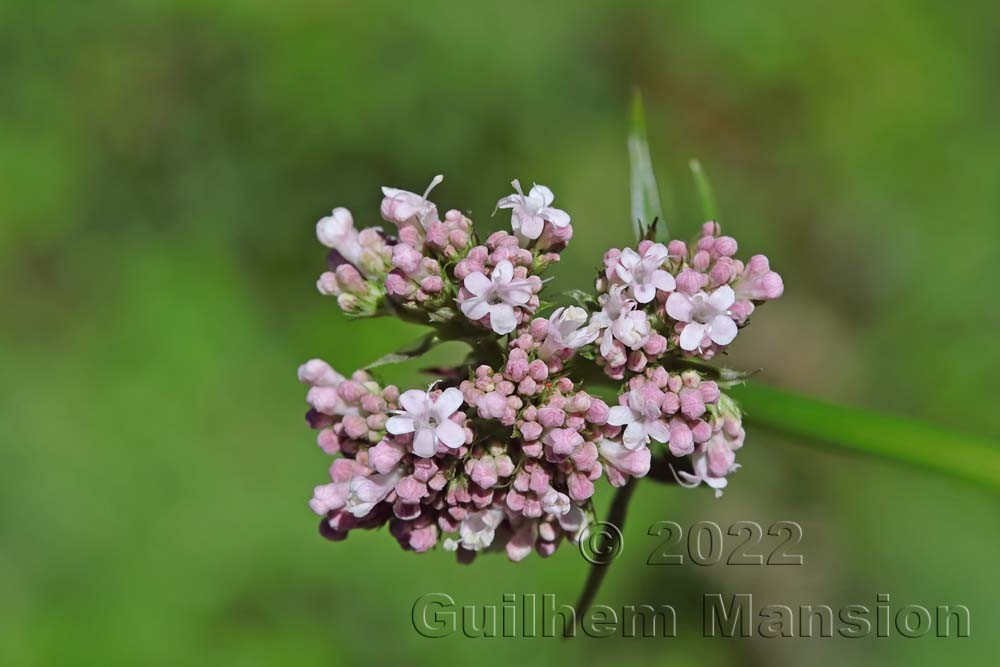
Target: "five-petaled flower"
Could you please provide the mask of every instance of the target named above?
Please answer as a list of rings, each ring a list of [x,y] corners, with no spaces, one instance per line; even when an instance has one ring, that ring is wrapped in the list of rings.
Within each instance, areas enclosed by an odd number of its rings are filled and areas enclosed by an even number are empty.
[[[666,292],[674,291],[676,285],[674,277],[662,267],[669,255],[667,247],[659,243],[651,245],[642,256],[630,247],[623,250],[615,268],[616,275],[623,283],[629,286],[632,297],[640,304],[650,303],[655,297],[657,289]]]
[[[474,296],[465,299],[460,302],[461,311],[470,319],[477,320],[489,315],[492,330],[500,336],[514,331],[518,323],[515,307],[527,304],[532,295],[531,281],[521,278],[514,278],[514,267],[509,260],[501,260],[493,269],[490,277],[479,271],[469,274],[464,280],[464,288]]]
[[[647,385],[641,389],[633,389],[623,397],[626,404],[612,407],[608,414],[608,424],[615,426],[625,426],[622,441],[626,449],[635,450],[649,443],[650,438],[662,443],[668,442],[670,435],[669,427],[661,418],[661,403],[665,394],[653,385]]]
[[[386,421],[386,430],[393,435],[413,433],[413,452],[418,456],[426,458],[435,456],[439,442],[452,449],[458,448],[465,443],[465,432],[461,425],[450,419],[451,415],[457,412],[464,400],[461,391],[456,388],[447,388],[436,399],[432,399],[430,393],[419,390],[409,390],[401,394],[399,400],[403,409]]]
[[[431,223],[439,221],[437,206],[426,198],[434,188],[443,181],[443,175],[439,174],[433,178],[426,190],[422,195],[399,189],[386,187],[382,188],[384,198],[380,208],[383,218],[398,225],[417,224],[425,230]]]
[[[694,351],[701,347],[705,337],[719,345],[728,345],[737,336],[737,326],[727,310],[735,303],[735,295],[733,289],[726,284],[709,294],[701,290],[692,296],[679,292],[672,292],[666,303],[666,313],[677,322],[685,323],[680,335],[680,347],[686,351]]]
[[[514,231],[528,239],[538,239],[541,235],[546,221],[559,228],[564,228],[570,224],[570,217],[565,211],[550,206],[554,199],[554,194],[547,186],[535,184],[526,196],[523,192],[519,182],[516,178],[512,183],[516,193],[500,199],[497,204],[498,209],[512,209],[512,227]]]

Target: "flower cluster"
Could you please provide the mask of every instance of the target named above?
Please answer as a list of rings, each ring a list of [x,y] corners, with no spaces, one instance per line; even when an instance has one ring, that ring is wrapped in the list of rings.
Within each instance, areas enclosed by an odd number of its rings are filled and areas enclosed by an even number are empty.
[[[542,274],[573,236],[569,214],[554,207],[552,190],[537,184],[525,195],[519,181],[512,181],[516,193],[498,200],[497,209],[511,210],[511,232],[498,231],[480,243],[470,220],[454,209],[441,218],[427,195],[443,179],[435,177],[423,195],[384,187],[381,217],[396,227],[391,235],[375,227],[356,231],[351,213],[340,207],[317,224],[317,236],[331,251],[318,287],[350,315],[392,315],[435,327],[438,338],[468,341],[473,349],[464,366],[439,371],[443,379],[424,390],[384,386],[365,370],[344,378],[323,361],[314,358],[299,368],[299,380],[309,386],[307,419],[322,450],[333,457],[329,482],[316,487],[308,506],[321,517],[320,533],[332,540],[344,539],[352,529],[386,525],[404,549],[422,552],[439,545],[466,562],[482,551],[502,551],[518,562],[534,551],[546,557],[564,540],[579,541],[594,517],[592,498],[600,478],[617,487],[648,475],[654,465],[670,468],[681,487],[709,486],[720,496],[744,439],[739,407],[723,391],[722,375],[693,357],[709,359],[731,342],[759,303],[781,296],[782,282],[762,255],[745,263],[733,258],[737,243],[706,222],[696,243],[641,241],[635,248],[607,251],[594,297],[539,317]],[[612,406],[584,383],[611,384]]]

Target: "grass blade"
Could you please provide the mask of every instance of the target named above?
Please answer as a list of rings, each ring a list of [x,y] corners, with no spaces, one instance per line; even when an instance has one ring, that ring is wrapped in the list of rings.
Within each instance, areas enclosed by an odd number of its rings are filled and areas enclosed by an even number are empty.
[[[689,166],[693,176],[701,205],[703,219],[702,222],[711,221],[718,221],[718,212],[712,188],[699,160],[695,159],[690,159]]]
[[[770,429],[785,435],[806,438],[813,441],[966,479],[984,485],[994,491],[1000,490],[1000,444],[984,437],[969,435],[915,421],[859,409],[838,406],[757,383],[727,390],[744,406],[750,425]]]
[[[630,184],[631,216],[637,241],[644,238],[649,227],[657,219],[658,233],[666,234],[666,225],[663,219],[662,208],[651,160],[647,137],[645,115],[641,94],[637,89],[633,94],[630,129],[628,139],[628,145],[630,168]]]

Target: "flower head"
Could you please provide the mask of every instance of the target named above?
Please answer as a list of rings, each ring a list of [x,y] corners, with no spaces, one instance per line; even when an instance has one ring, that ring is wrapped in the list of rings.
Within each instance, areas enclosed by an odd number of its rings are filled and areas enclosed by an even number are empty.
[[[512,227],[515,232],[528,239],[538,239],[542,234],[545,222],[549,222],[556,227],[565,229],[570,223],[570,217],[565,211],[550,206],[554,199],[552,191],[547,186],[535,184],[526,196],[523,192],[519,182],[516,178],[512,183],[516,193],[500,199],[497,204],[498,209],[512,209]]]
[[[439,441],[448,448],[456,449],[466,442],[464,428],[449,418],[457,411],[464,401],[461,391],[455,388],[450,388],[443,391],[435,400],[430,393],[419,390],[409,390],[400,394],[399,401],[404,409],[388,419],[385,425],[387,431],[394,435],[413,433],[413,452],[418,456],[427,458],[435,455]]]

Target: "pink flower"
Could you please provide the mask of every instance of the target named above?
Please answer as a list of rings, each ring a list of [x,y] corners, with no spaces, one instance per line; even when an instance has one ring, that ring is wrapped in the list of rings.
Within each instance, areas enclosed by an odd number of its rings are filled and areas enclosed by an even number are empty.
[[[559,228],[567,227],[570,223],[570,217],[565,211],[550,206],[554,199],[552,191],[544,185],[535,184],[527,196],[523,193],[519,181],[515,179],[512,183],[516,193],[500,199],[497,204],[497,209],[512,209],[512,228],[517,233],[528,239],[538,239],[541,235],[546,221]]]
[[[650,383],[641,388],[633,389],[623,397],[625,403],[611,408],[608,415],[608,424],[615,426],[626,426],[622,439],[625,447],[630,450],[635,450],[650,442],[651,438],[664,444],[670,440],[670,431],[667,425],[661,418],[660,406],[663,400],[663,392]]]
[[[783,294],[783,282],[780,275],[770,270],[768,258],[762,255],[755,255],[748,261],[742,276],[734,285],[737,298],[755,300],[767,300],[776,299]]]
[[[680,347],[687,351],[693,351],[699,348],[706,337],[718,345],[727,345],[737,336],[737,326],[727,311],[735,301],[735,294],[731,287],[723,285],[710,294],[700,291],[692,296],[679,292],[673,292],[666,302],[666,311],[669,316],[679,322],[686,323],[680,335]]]
[[[382,216],[386,221],[393,222],[399,226],[417,226],[422,229],[426,229],[432,223],[440,222],[436,205],[426,199],[433,188],[443,181],[443,175],[437,175],[432,180],[422,196],[408,191],[386,187],[382,188],[384,198],[381,204],[380,211]]]
[[[464,429],[449,418],[457,411],[464,401],[461,391],[456,388],[450,388],[443,391],[437,399],[432,399],[429,393],[419,390],[409,390],[400,395],[400,403],[404,409],[386,421],[386,431],[395,435],[414,433],[413,444],[413,451],[417,456],[430,457],[435,455],[438,442],[454,450],[466,442]]]
[[[567,349],[574,350],[592,342],[599,336],[599,331],[592,327],[580,328],[585,326],[588,317],[587,312],[581,308],[574,306],[566,308],[560,308],[553,312],[549,320],[544,341],[538,351],[540,359],[548,359],[560,351]]]
[[[672,292],[676,286],[674,276],[661,268],[669,255],[667,247],[660,243],[656,243],[645,249],[645,253],[641,255],[631,248],[627,248],[623,250],[614,269],[615,276],[629,287],[632,297],[640,304],[649,303],[654,299],[657,291]]]
[[[478,320],[489,315],[491,328],[500,336],[509,333],[517,327],[516,306],[522,306],[528,303],[532,296],[531,282],[526,279],[514,279],[514,267],[509,260],[502,260],[493,269],[489,278],[481,272],[474,272],[465,277],[464,286],[473,296],[460,301],[460,309],[469,319]]]
[[[625,448],[617,441],[603,438],[597,443],[601,458],[609,465],[606,473],[610,483],[614,486],[622,486],[626,480],[626,476],[635,477],[642,477],[649,473],[651,458],[651,453],[648,447],[643,447],[633,450]]]

